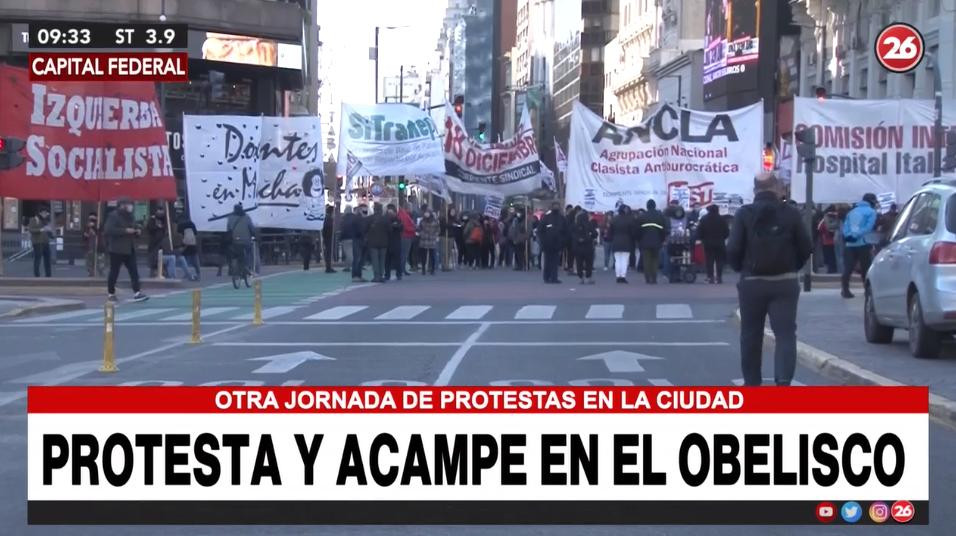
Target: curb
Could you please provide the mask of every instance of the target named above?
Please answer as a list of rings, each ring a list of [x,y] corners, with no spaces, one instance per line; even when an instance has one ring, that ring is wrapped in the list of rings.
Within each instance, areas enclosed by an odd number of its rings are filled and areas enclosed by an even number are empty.
[[[869,370],[849,361],[800,341],[797,341],[797,361],[801,364],[816,371],[822,375],[854,385],[903,386],[907,384],[891,379]],[[952,427],[956,427],[956,401],[931,393],[929,397],[929,415],[947,424]],[[765,328],[765,337],[775,344],[775,337],[771,329]],[[740,313],[739,308],[735,312],[735,317],[739,325],[740,319]]]
[[[57,300],[53,301],[48,301],[16,309],[0,314],[0,319],[6,319],[23,317],[38,314],[45,314],[72,311],[82,309],[86,307],[84,302],[76,300]]]

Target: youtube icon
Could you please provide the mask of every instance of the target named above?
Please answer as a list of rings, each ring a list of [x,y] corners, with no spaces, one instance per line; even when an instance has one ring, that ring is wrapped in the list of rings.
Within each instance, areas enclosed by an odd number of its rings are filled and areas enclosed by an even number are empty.
[[[816,507],[815,513],[818,520],[823,523],[827,523],[831,522],[835,519],[836,513],[834,505],[830,502],[821,502]]]

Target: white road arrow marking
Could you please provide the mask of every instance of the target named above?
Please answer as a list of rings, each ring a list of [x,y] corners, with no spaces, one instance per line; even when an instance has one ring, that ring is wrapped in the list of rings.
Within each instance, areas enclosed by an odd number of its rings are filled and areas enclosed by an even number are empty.
[[[311,351],[301,351],[289,353],[281,354],[248,359],[251,361],[266,361],[268,363],[257,369],[252,371],[253,373],[264,374],[286,373],[294,369],[300,365],[308,361],[335,360],[335,358],[330,357]]]
[[[618,373],[641,372],[645,370],[640,363],[641,360],[661,360],[664,358],[639,353],[619,350],[615,350],[578,358],[578,360],[603,360],[610,373]]]

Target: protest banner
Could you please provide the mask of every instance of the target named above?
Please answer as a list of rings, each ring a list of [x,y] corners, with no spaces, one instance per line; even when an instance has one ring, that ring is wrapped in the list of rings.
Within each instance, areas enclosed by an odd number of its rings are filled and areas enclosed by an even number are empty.
[[[494,195],[486,195],[483,214],[487,217],[498,219],[501,217],[502,206],[504,202],[504,198]]]
[[[176,189],[163,120],[156,101],[155,84],[148,82],[130,82],[119,84],[108,82],[31,82],[25,69],[0,65],[0,93],[3,97],[2,135],[25,141],[23,163],[13,169],[0,171],[0,195],[22,199],[96,201],[128,197],[136,199],[176,199]]]
[[[648,199],[654,199],[660,207],[675,196],[676,192],[685,189],[689,192],[690,208],[699,209],[723,199],[738,199],[747,203],[753,196],[753,179],[761,170],[763,113],[761,104],[723,112],[706,112],[665,105],[642,124],[630,127],[607,122],[576,101],[571,117],[568,169],[566,176],[566,203],[581,206],[590,211],[611,211],[624,204],[636,208],[642,208]]]
[[[321,229],[325,216],[325,196],[321,126],[318,117],[202,116],[184,116],[184,133],[188,199],[191,218],[199,231],[226,231],[226,219],[238,203],[249,212],[257,226],[288,229]]]
[[[933,101],[908,99],[876,100],[837,100],[806,98],[796,98],[794,106],[794,132],[813,128],[816,144],[814,168],[813,201],[817,203],[844,203],[858,201],[864,193],[894,192],[897,200],[905,200],[934,174],[934,125],[936,113]],[[806,192],[806,163],[800,157],[792,160],[791,196],[798,202],[804,201]],[[956,106],[949,103],[943,109],[943,128],[956,129]]]
[[[342,103],[337,175],[348,176],[351,167],[353,176],[360,175],[390,176],[444,174],[444,163],[441,146],[441,135],[435,123],[426,111],[403,104],[356,105]]]
[[[816,524],[820,501],[905,501],[910,507],[909,524],[927,524],[929,519],[929,393],[927,387],[562,387],[28,387],[27,470],[28,521],[34,524],[375,523],[471,523]]]
[[[527,194],[538,188],[542,180],[540,162],[531,121],[526,108],[523,112],[514,137],[506,141],[487,144],[481,143],[472,138],[450,104],[446,103],[445,138],[444,144],[445,174],[448,187],[451,191],[467,194],[504,196]]]

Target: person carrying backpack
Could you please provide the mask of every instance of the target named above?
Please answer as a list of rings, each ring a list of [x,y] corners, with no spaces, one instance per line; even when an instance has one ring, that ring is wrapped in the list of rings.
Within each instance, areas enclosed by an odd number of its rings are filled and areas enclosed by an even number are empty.
[[[759,386],[762,382],[761,366],[765,319],[769,315],[771,328],[776,338],[774,376],[776,385],[791,385],[796,365],[796,317],[799,294],[798,273],[810,257],[814,245],[798,210],[780,199],[781,184],[772,173],[763,173],[756,178],[753,203],[739,208],[735,215],[728,247],[728,264],[741,274],[738,290],[741,324],[741,365],[745,386]]]

